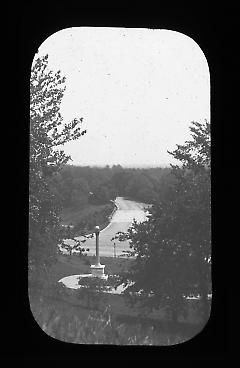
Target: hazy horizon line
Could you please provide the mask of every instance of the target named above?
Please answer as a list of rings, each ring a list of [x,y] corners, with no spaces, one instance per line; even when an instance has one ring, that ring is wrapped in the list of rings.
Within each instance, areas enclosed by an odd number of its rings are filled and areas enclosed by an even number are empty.
[[[148,168],[162,168],[160,169],[167,168],[171,168],[171,165],[158,165],[154,164],[152,165],[148,164],[130,165],[123,164],[125,165],[117,164],[76,164],[68,163],[65,165],[79,167],[83,167],[102,168],[107,168],[107,167],[111,168],[115,167],[130,168],[137,168],[141,169]]]

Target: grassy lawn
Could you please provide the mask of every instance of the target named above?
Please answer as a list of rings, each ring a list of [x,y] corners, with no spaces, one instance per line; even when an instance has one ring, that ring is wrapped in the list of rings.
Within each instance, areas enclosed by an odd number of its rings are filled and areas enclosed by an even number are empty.
[[[95,256],[88,256],[85,258],[86,262],[77,255],[67,256],[59,255],[58,260],[51,268],[49,273],[52,282],[56,282],[60,279],[66,276],[75,274],[90,273],[90,268],[89,264],[95,264]],[[105,274],[117,274],[128,269],[132,261],[132,260],[128,259],[109,257],[101,257],[101,264],[105,264]]]

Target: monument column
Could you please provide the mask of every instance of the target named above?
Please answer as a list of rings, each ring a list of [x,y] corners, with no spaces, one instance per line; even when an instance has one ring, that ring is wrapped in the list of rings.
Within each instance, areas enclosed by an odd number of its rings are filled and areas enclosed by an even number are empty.
[[[96,260],[95,264],[96,266],[100,266],[100,262],[99,249],[99,232],[100,234],[99,226],[97,226],[95,227],[96,241]]]
[[[98,277],[100,278],[107,279],[108,277],[108,276],[104,274],[104,271],[105,265],[101,265],[100,263],[99,246],[99,237],[100,231],[99,226],[97,226],[95,227],[96,241],[96,257],[95,264],[93,265],[91,265],[92,276]]]

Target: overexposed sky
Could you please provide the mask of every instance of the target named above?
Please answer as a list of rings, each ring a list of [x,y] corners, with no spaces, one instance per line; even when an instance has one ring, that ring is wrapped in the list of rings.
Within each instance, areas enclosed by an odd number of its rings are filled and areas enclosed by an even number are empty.
[[[76,141],[64,145],[65,152],[71,156],[75,165],[107,165],[119,164],[123,166],[166,166],[175,162],[166,151],[176,149],[176,144],[182,144],[190,138],[189,127],[191,121],[210,121],[210,76],[206,58],[197,43],[187,36],[174,31],[137,28],[74,27],[62,30],[52,35],[40,45],[37,56],[49,54],[49,68],[56,71],[60,69],[66,80],[66,90],[62,101],[61,112],[66,123],[76,117],[83,117],[83,129],[87,129],[87,134]]]

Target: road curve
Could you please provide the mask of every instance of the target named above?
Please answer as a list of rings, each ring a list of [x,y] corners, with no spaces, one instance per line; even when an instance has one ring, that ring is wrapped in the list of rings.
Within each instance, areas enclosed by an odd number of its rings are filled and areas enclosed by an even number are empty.
[[[147,212],[144,210],[148,205],[123,198],[124,197],[117,197],[115,201],[117,208],[110,222],[107,227],[100,232],[99,239],[99,244],[100,256],[114,257],[114,242],[110,240],[115,236],[117,232],[121,231],[125,232],[129,227],[132,223],[134,218],[138,222],[142,222],[147,220]],[[116,256],[119,256],[123,255],[122,251],[129,249],[129,241],[120,242],[117,240],[115,241],[116,247]],[[90,255],[95,255],[95,237],[87,240],[84,244],[84,248],[88,248],[91,250],[87,253]],[[75,237],[79,240],[84,239],[81,237]]]

